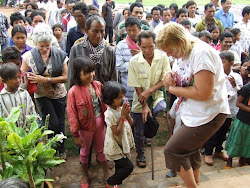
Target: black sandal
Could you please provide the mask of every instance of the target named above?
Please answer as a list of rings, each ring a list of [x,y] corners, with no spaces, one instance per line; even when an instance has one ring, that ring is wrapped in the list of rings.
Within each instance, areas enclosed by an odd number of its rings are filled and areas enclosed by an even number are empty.
[[[137,166],[141,168],[145,168],[146,166],[146,160],[145,156],[141,155],[142,156],[137,156],[136,161]]]

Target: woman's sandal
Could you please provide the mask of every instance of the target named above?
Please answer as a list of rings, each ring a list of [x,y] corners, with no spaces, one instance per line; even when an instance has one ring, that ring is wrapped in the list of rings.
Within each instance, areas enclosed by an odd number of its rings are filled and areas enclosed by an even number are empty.
[[[146,160],[145,156],[141,155],[142,156],[137,156],[136,161],[137,166],[141,168],[145,168],[146,166]]]
[[[80,187],[83,188],[89,188],[89,183],[82,183],[82,179],[84,178],[81,178],[80,183]]]

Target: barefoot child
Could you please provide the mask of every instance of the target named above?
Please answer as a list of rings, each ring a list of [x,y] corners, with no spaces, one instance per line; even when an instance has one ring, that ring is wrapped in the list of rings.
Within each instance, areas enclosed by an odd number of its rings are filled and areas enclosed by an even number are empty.
[[[102,167],[105,181],[109,177],[107,164],[107,160],[103,152],[105,135],[104,118],[104,110],[106,109],[106,105],[102,103],[101,96],[101,92],[102,84],[98,81],[94,81],[95,71],[95,65],[93,61],[85,56],[77,57],[73,62],[73,71],[71,79],[72,84],[70,89],[68,95],[67,107],[68,119],[70,126],[71,132],[73,133],[75,144],[81,148],[80,153],[80,161],[82,165],[83,171],[83,176],[81,180],[81,188],[89,188],[88,165],[89,155],[92,142],[93,140],[96,151],[97,159],[100,163]]]
[[[124,102],[124,98],[126,90],[122,85],[117,82],[113,81],[105,82],[103,89],[102,88],[103,102],[110,106],[105,113],[105,120],[107,127],[104,148],[104,152],[108,160],[114,160],[115,164],[115,174],[108,178],[106,186],[108,188],[115,187],[119,187],[116,185],[122,184],[122,181],[126,178],[132,173],[133,169],[133,163],[129,160],[130,154],[130,149],[135,147],[134,142],[131,126],[133,125],[133,120],[130,115],[130,109],[128,101]]]

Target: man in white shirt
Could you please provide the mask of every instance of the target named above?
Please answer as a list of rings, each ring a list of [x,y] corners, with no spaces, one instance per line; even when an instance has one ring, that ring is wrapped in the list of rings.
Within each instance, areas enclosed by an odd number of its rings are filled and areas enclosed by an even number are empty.
[[[156,35],[157,36],[162,28],[164,27],[164,25],[171,22],[171,12],[169,8],[165,8],[163,9],[162,10],[162,17],[163,21],[156,26],[154,30],[154,32]]]
[[[188,18],[190,22],[191,22],[193,27],[199,22],[201,21],[201,17],[200,16],[196,14],[197,4],[196,5],[195,1],[191,1],[193,0],[189,1],[186,3],[186,7],[188,11]]]
[[[153,18],[151,22],[149,24],[151,30],[154,30],[155,27],[161,23],[160,17],[161,13],[161,8],[157,6],[155,7],[153,7],[151,11],[152,17]]]

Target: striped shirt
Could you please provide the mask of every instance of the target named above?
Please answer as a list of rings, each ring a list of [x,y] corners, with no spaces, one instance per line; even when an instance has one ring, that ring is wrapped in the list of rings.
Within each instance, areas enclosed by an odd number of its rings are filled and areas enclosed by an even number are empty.
[[[8,30],[10,26],[9,23],[7,16],[1,13],[0,14],[0,45],[5,44],[9,42],[9,39]]]
[[[36,114],[35,107],[35,106],[28,92],[25,90],[19,87],[17,91],[14,93],[8,92],[4,87],[0,93],[0,117],[2,117],[7,118],[10,113],[13,107],[17,107],[23,105],[25,106],[21,108],[20,112],[20,116],[17,122],[17,125],[20,127],[26,128],[26,116]]]

